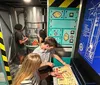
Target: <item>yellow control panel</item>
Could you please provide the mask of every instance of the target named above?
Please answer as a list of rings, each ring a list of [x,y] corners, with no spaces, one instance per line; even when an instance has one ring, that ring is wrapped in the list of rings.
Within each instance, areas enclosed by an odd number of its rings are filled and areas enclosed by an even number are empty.
[[[62,76],[63,77],[59,78],[56,77],[56,81],[53,82],[56,82],[56,85],[79,85],[76,78],[75,77],[73,72],[70,66],[64,66],[62,67],[56,67],[55,66],[54,71],[56,71],[62,75]]]

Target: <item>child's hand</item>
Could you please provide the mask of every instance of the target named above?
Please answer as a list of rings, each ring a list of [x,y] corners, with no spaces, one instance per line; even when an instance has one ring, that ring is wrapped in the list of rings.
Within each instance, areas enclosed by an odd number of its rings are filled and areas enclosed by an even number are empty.
[[[72,67],[68,64],[65,64],[65,66],[70,67]]]
[[[63,65],[64,63],[64,66],[71,67],[68,63],[67,65],[64,61]]]
[[[27,37],[24,37],[25,40]]]
[[[55,76],[58,78],[63,78],[62,74],[59,73]]]
[[[24,40],[27,41],[29,39],[26,37],[24,37]]]
[[[62,74],[54,71],[55,72],[50,72],[50,75],[54,77],[61,78],[63,78]]]
[[[28,38],[25,38],[25,41],[28,41]]]
[[[47,65],[50,65],[48,66],[53,67],[55,65],[53,63],[49,62],[47,62]]]
[[[55,72],[50,72],[50,75],[54,77],[56,76]]]

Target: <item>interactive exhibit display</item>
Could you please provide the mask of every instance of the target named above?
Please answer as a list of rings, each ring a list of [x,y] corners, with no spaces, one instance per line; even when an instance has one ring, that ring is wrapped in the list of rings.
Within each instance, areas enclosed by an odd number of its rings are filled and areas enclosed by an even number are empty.
[[[65,8],[53,7],[49,7],[49,12],[48,21],[49,19],[48,26],[48,36],[50,36],[54,37],[61,46],[66,47],[67,46],[68,47],[72,47],[74,42],[75,34],[76,27],[77,23],[78,13],[78,8]]]
[[[54,85],[79,85],[75,76],[73,73],[72,69],[70,69],[72,68],[67,66],[64,66],[60,67],[54,67],[53,70],[58,73],[61,74],[59,79],[59,75],[58,77],[55,77],[53,78],[55,82],[54,81]]]
[[[82,32],[80,40],[79,49],[78,51],[81,55],[87,62],[95,71],[99,76],[100,74],[100,1],[98,0],[88,0],[86,7],[86,9],[84,17],[84,21],[82,27]]]
[[[74,58],[72,60],[74,64],[74,68],[76,66],[79,79],[83,81],[82,85],[88,85],[86,84],[93,85],[100,85],[100,0],[86,0],[88,1],[83,1],[84,4],[82,4],[81,19],[80,19],[78,35],[76,36],[78,36],[77,40],[74,54]]]
[[[79,9],[77,8],[67,8],[53,7],[49,7],[48,14],[49,15],[48,18],[48,33],[47,31],[48,36],[54,37],[58,43],[59,44],[58,47],[62,52],[63,50],[63,48],[72,48],[74,44],[75,34],[77,24],[78,14]],[[69,52],[64,50],[64,54],[63,52],[61,53],[65,55],[61,55],[63,60],[67,63],[70,64],[71,56],[72,49],[70,52]],[[54,60],[55,66],[59,66],[60,64],[60,66],[63,64],[59,63],[55,58]],[[58,48],[57,51],[58,53]]]

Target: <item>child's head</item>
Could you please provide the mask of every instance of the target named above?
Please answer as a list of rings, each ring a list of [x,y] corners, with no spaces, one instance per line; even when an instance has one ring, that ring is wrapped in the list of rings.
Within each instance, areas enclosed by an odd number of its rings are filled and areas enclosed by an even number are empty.
[[[57,41],[52,37],[47,37],[44,42],[45,45],[47,50],[51,50],[53,48],[57,47]]]
[[[39,33],[40,43],[44,42],[46,37],[46,31],[42,29],[39,31]]]
[[[36,53],[31,53],[29,54],[28,54],[22,64],[22,68],[23,70],[27,70],[26,68],[28,68],[28,71],[29,72],[33,71],[32,72],[35,70],[36,70],[40,67],[41,61],[41,60],[40,56]]]
[[[16,24],[14,28],[17,30],[21,31],[22,29],[22,25],[20,24]]]
[[[41,62],[42,63],[41,59],[39,55],[35,53],[32,53],[28,54],[23,62],[21,67],[16,76],[14,80],[13,85],[20,85],[20,84],[24,79],[28,77],[32,77],[34,75],[34,71],[35,73],[36,71],[40,66]]]

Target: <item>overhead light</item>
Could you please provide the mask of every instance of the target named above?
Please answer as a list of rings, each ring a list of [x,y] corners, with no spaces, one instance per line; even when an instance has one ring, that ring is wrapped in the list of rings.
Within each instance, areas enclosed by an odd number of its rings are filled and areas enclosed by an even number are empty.
[[[26,3],[30,3],[32,1],[30,0],[22,0]]]

